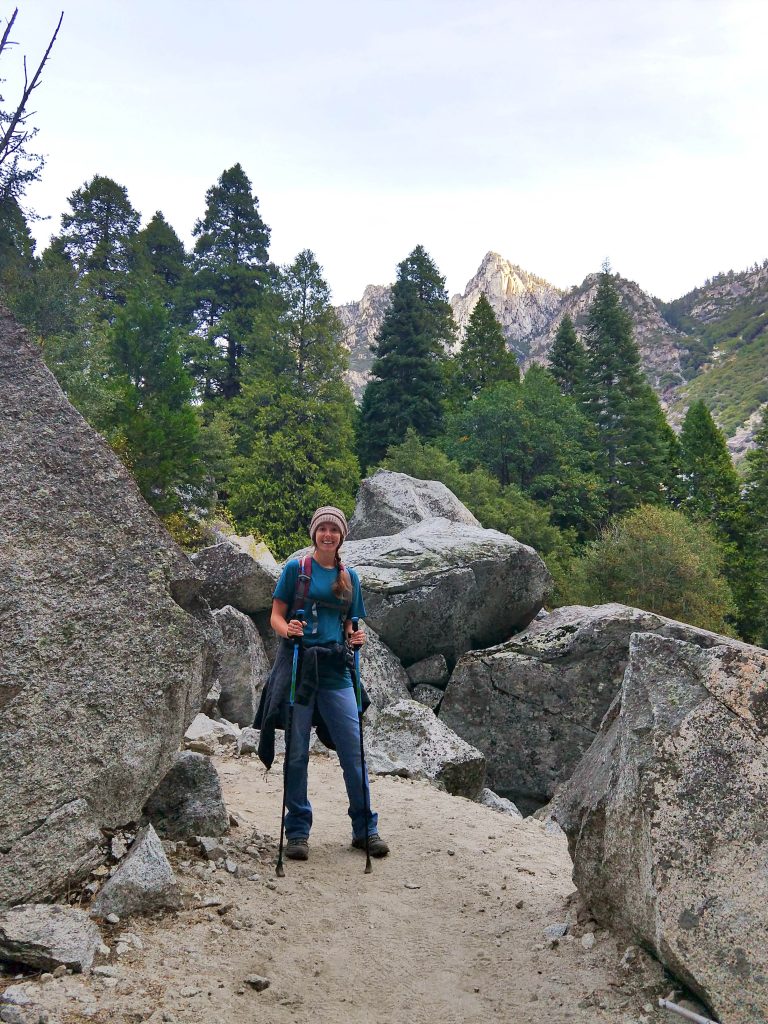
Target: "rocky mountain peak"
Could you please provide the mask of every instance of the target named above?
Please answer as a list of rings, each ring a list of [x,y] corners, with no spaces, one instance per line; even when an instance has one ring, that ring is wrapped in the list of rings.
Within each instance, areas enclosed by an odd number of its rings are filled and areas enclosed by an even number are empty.
[[[542,278],[530,273],[490,250],[483,259],[477,272],[467,285],[463,294],[453,296],[451,303],[461,338],[479,296],[484,293],[501,324],[511,349],[523,358],[527,355],[530,339],[548,329],[565,293]]]

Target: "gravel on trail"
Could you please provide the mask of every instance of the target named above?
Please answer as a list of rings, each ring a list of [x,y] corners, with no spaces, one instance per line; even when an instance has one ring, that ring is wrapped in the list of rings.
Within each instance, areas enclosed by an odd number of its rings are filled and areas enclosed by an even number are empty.
[[[439,791],[426,783],[390,777],[372,779],[372,804],[379,813],[381,832],[393,850],[389,857],[374,861],[372,874],[364,875],[365,855],[352,849],[341,771],[333,756],[311,755],[310,792],[315,818],[308,862],[286,861],[284,879],[274,877],[275,840],[279,833],[282,760],[267,775],[255,757],[216,757],[227,806],[241,823],[229,835],[234,847],[217,864],[182,842],[170,856],[184,893],[185,910],[121,922],[103,930],[111,954],[91,976],[59,976],[22,982],[24,990],[60,1024],[90,1021],[100,1024],[227,1024],[359,1024],[487,1024],[488,1020],[586,1024],[663,1024],[670,1015],[657,1007],[658,997],[669,995],[674,984],[648,955],[598,927],[575,894],[565,838],[557,829],[531,818],[520,821],[477,803]],[[248,836],[255,833],[262,841],[248,845]],[[12,981],[3,975],[0,990]]]

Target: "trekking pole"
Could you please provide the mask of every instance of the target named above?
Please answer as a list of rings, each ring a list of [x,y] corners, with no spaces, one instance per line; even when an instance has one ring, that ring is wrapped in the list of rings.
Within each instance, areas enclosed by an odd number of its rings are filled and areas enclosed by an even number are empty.
[[[302,641],[300,636],[296,636],[292,639],[294,644],[291,679],[285,741],[285,750],[283,774],[283,787],[280,834],[278,858],[276,866],[276,877],[284,877],[283,856],[287,785],[287,781],[292,731],[293,717],[298,671]],[[302,621],[304,616],[304,608],[296,611],[295,617]]]
[[[372,872],[369,844],[369,832],[370,812],[368,788],[366,784],[367,771],[364,752],[363,729],[362,687],[360,673],[360,652],[359,647],[354,647],[354,662],[355,686],[358,715],[360,743],[361,771],[361,778],[365,819],[365,840],[366,862],[364,873],[368,874]],[[359,625],[359,619],[355,617],[351,619],[353,630],[357,632]]]
[[[692,1021],[696,1024],[715,1024],[715,1022],[705,1017],[676,1004],[668,999],[662,998],[658,998],[658,1005],[673,1012],[686,1019]]]

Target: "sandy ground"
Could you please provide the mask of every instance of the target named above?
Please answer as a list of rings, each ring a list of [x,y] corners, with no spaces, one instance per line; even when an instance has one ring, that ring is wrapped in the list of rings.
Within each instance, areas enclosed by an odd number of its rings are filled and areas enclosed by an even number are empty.
[[[373,863],[373,874],[363,874],[365,855],[351,848],[341,772],[333,758],[312,755],[309,786],[316,817],[308,863],[286,862],[286,877],[274,877],[274,845],[264,834],[277,835],[281,800],[281,763],[267,777],[256,759],[217,759],[228,807],[242,818],[231,837],[239,878],[208,864],[185,844],[172,859],[184,890],[187,909],[164,917],[120,922],[105,936],[112,953],[100,960],[102,975],[35,980],[28,985],[37,1003],[63,1024],[89,1020],[105,1024],[128,1022],[267,1022],[271,1024],[472,1024],[483,1021],[637,1024],[680,1019],[656,1008],[656,997],[669,994],[672,984],[648,957],[595,926],[577,905],[565,839],[531,818],[521,822],[464,799],[447,795],[423,783],[383,777],[372,782],[372,801],[393,854]],[[570,933],[552,942],[544,928],[569,920]],[[270,987],[258,993],[245,980],[255,974],[269,979]],[[123,936],[122,956],[117,953],[118,936]]]

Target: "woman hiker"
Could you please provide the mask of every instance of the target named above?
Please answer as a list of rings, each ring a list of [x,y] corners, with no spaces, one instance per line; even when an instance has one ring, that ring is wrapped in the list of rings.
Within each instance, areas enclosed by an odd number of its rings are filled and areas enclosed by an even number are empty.
[[[357,572],[341,564],[340,548],[349,531],[344,513],[334,506],[323,506],[314,513],[308,530],[314,546],[312,556],[288,561],[273,592],[271,626],[283,640],[262,697],[254,725],[261,730],[258,755],[269,769],[274,757],[274,728],[284,727],[294,639],[300,637],[305,651],[293,711],[290,753],[285,782],[287,857],[294,860],[308,860],[308,841],[313,819],[307,791],[310,729],[315,723],[320,740],[337,750],[348,795],[354,847],[365,851],[367,830],[369,855],[383,858],[390,850],[377,831],[378,814],[371,810],[366,824],[366,805],[370,807],[367,773],[363,780],[358,710],[345,644],[359,649],[365,641],[363,629],[354,630],[352,620],[366,616]],[[299,609],[304,609],[304,622],[294,616]],[[363,782],[368,796],[363,797]]]

